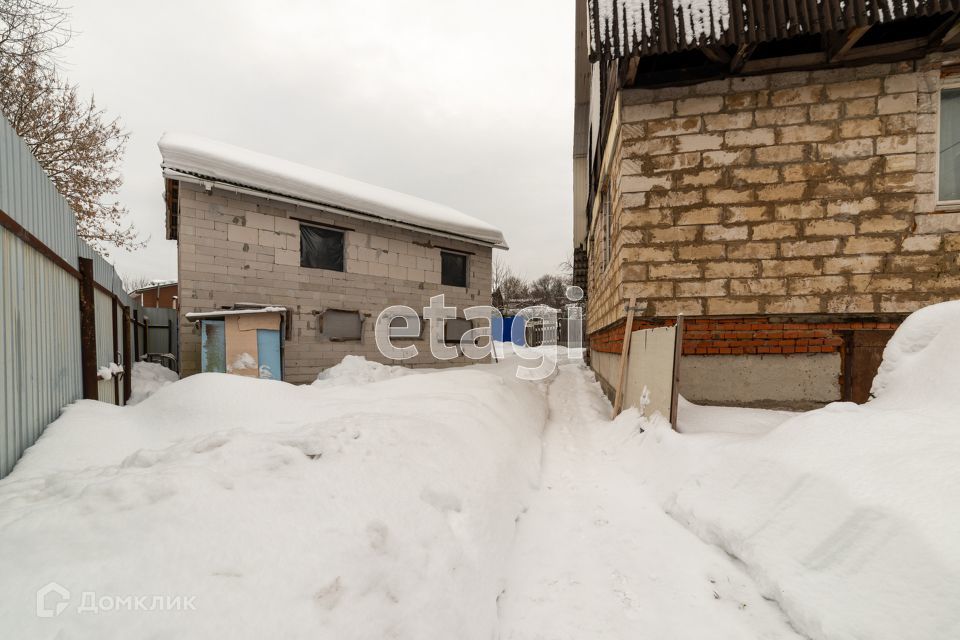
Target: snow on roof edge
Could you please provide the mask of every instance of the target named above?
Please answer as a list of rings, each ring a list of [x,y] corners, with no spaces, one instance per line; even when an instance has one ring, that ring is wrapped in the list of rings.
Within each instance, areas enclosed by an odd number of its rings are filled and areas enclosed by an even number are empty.
[[[274,313],[281,313],[285,314],[288,310],[284,307],[273,306],[254,309],[224,309],[215,311],[203,312],[193,312],[187,313],[184,317],[188,320],[223,317],[228,316]]]
[[[365,215],[445,233],[504,249],[508,248],[501,229],[444,205],[243,148],[190,134],[165,132],[158,143],[164,170],[231,183],[267,193],[289,197],[357,212]]]
[[[178,284],[178,280],[155,280],[146,285],[137,288],[129,292],[129,294],[133,294],[151,290],[161,287],[165,287]]]

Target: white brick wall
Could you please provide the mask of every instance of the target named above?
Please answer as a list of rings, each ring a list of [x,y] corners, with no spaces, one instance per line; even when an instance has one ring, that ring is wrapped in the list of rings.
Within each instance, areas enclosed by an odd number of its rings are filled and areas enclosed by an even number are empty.
[[[592,334],[623,322],[626,297],[635,294],[646,299],[648,315],[819,314],[901,313],[960,296],[960,216],[952,205],[936,205],[937,129],[942,72],[960,62],[953,51],[910,61],[726,79],[679,87],[627,89],[620,94],[619,126],[611,156],[613,261],[601,260],[603,225],[593,225],[590,248],[588,329]]]
[[[296,383],[313,381],[319,371],[338,363],[347,354],[363,355],[372,360],[387,362],[378,352],[372,333],[376,317],[387,305],[404,304],[421,311],[432,295],[446,294],[446,304],[460,309],[490,303],[492,249],[464,242],[246,195],[216,189],[209,195],[195,185],[180,183],[179,260],[181,322],[181,366],[183,376],[199,372],[200,333],[182,315],[194,311],[207,311],[242,302],[279,304],[291,308],[292,338],[285,343],[285,379]],[[347,229],[345,233],[345,273],[300,267],[300,222],[293,217]],[[318,334],[318,314],[327,308],[357,310],[365,314],[363,339],[355,342],[332,342]],[[440,286],[440,248],[469,252],[467,288]],[[469,363],[462,357],[445,364],[432,360],[426,340],[416,342],[421,354],[408,364],[415,366],[445,366]]]

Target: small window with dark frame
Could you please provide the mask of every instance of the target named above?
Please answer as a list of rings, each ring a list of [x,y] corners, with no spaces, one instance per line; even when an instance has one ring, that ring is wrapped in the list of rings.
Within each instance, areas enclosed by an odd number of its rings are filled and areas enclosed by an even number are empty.
[[[468,256],[463,254],[441,251],[441,284],[450,286],[461,287],[467,287],[467,266]]]
[[[300,228],[300,266],[306,268],[321,269],[344,272],[344,232],[332,229],[302,224]]]

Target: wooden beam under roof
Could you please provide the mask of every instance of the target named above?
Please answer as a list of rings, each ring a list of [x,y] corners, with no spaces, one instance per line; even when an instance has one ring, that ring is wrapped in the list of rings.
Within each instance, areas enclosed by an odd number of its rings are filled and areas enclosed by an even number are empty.
[[[871,24],[851,28],[846,31],[837,45],[828,56],[828,61],[838,61],[843,59],[864,35],[872,28]]]
[[[726,64],[730,63],[731,59],[730,55],[722,48],[718,46],[706,46],[701,50],[705,57],[714,62],[722,64]]]
[[[640,59],[640,55],[635,54],[629,58],[628,63],[626,67],[625,84],[624,86],[632,86],[636,80]]]
[[[715,63],[677,68],[664,68],[648,71],[639,71],[631,83],[623,85],[650,88],[689,84],[732,75],[751,75],[784,71],[810,70],[885,61],[912,59],[924,55],[930,50],[927,38],[914,38],[906,40],[856,47],[849,50],[841,60],[829,60],[826,51],[817,51],[776,57],[749,59],[752,52],[749,48],[734,57],[729,68]],[[738,69],[734,66],[743,64]]]
[[[948,20],[944,21],[943,25],[932,34],[930,40],[931,47],[939,47],[948,46],[955,43],[960,37],[960,11]]]
[[[739,45],[736,54],[730,62],[729,68],[731,73],[739,73],[747,62],[750,57],[757,48],[757,44],[753,43],[749,44],[743,44]]]

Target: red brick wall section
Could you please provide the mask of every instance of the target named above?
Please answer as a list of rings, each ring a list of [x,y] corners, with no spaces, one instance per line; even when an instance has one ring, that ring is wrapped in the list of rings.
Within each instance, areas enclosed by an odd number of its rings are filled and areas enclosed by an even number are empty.
[[[683,342],[683,355],[724,355],[830,353],[841,351],[844,341],[843,332],[862,330],[896,330],[900,322],[860,321],[839,321],[803,322],[796,318],[738,317],[734,318],[685,318]],[[590,335],[590,349],[607,353],[621,353],[623,345],[624,323],[615,325]],[[674,325],[675,320],[635,319],[633,330]]]

